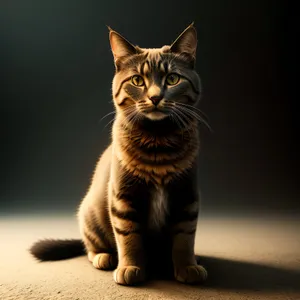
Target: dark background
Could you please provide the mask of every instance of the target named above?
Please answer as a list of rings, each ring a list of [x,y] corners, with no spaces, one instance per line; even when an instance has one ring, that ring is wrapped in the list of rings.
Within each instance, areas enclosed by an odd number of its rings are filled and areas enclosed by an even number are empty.
[[[156,1],[76,1],[56,0],[16,1],[1,1],[0,7],[1,99],[1,157],[0,212],[20,212],[29,213],[43,210],[59,212],[67,210],[74,211],[87,190],[94,167],[99,155],[109,143],[110,125],[104,127],[114,116],[100,119],[114,109],[111,100],[111,84],[114,72],[113,60],[109,46],[107,25],[118,31],[134,43],[142,47],[157,47],[171,43],[184,28],[194,20],[198,33],[197,69],[203,82],[203,97],[199,107],[208,115],[213,134],[202,127],[201,183],[204,211],[240,210],[244,212],[266,210],[272,212],[294,211],[299,209],[298,192],[298,141],[297,80],[296,49],[297,35],[295,10],[289,6],[288,1],[242,1],[238,0]]]

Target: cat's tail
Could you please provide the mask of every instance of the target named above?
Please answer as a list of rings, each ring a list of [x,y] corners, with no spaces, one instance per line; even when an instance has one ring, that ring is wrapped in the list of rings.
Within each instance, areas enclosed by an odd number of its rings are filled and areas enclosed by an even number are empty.
[[[79,239],[70,239],[66,240],[54,239],[43,239],[45,240],[40,240],[34,243],[28,251],[36,258],[41,261],[53,261],[66,259],[75,257],[80,256],[85,254],[85,248],[83,242]]]

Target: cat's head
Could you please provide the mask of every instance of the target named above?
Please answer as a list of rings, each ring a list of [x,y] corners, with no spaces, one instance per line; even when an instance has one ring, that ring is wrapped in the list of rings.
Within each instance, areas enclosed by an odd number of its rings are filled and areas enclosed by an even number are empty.
[[[130,121],[138,121],[144,118],[155,121],[162,120],[168,118],[184,124],[188,118],[193,117],[192,106],[195,106],[200,96],[200,79],[194,68],[196,56],[197,38],[197,33],[193,23],[182,32],[172,45],[154,49],[147,49],[134,46],[118,33],[111,29],[109,34],[111,47],[115,62],[116,72],[113,81],[113,96],[116,109]]]

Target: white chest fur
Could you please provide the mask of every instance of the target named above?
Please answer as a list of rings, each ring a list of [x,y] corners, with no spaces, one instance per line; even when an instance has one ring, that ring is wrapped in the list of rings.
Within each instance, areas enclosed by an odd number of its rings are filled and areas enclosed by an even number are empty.
[[[148,225],[149,223],[149,228],[154,229],[158,229],[162,227],[165,223],[166,217],[168,210],[168,199],[167,194],[165,190],[161,188],[154,190],[152,196],[150,203],[149,220]]]

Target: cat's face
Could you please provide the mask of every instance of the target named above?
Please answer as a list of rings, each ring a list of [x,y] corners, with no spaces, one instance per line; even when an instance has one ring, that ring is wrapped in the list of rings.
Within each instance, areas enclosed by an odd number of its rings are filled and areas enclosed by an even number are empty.
[[[116,73],[113,82],[113,95],[114,101],[117,111],[127,117],[128,121],[138,121],[145,118],[155,121],[169,118],[184,123],[187,117],[192,115],[186,111],[196,104],[200,96],[200,80],[194,68],[197,39],[195,28],[192,25],[187,28],[171,46],[167,46],[157,49],[144,49],[134,46],[114,31],[110,31],[110,42],[115,61],[116,69]]]

